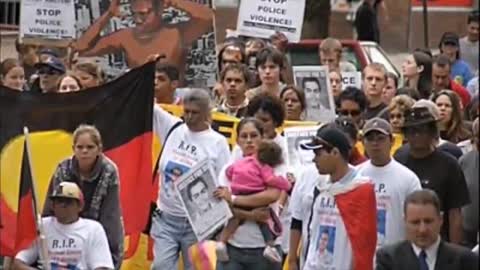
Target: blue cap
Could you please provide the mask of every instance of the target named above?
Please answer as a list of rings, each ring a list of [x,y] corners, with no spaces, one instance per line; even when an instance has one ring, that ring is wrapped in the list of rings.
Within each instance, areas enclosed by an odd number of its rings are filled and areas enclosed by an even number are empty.
[[[64,73],[66,72],[66,68],[62,61],[56,57],[55,57],[51,56],[53,57],[48,57],[45,61],[35,64],[35,68],[39,69],[43,67],[48,67],[58,71],[62,73]]]

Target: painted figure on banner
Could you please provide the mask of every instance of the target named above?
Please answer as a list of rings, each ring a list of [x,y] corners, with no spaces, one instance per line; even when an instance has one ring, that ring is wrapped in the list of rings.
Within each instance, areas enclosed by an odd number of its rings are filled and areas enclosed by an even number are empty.
[[[105,65],[112,69],[109,73],[118,73],[124,70],[136,67],[144,63],[149,56],[157,54],[161,56],[163,60],[178,67],[182,74],[182,78],[189,76],[192,81],[204,76],[206,71],[215,73],[215,40],[213,32],[213,12],[211,8],[211,0],[95,0],[88,1],[81,0],[76,6],[77,24],[77,39],[72,45],[74,51],[78,53],[80,57],[96,57],[107,56]],[[201,63],[203,67],[198,68]],[[184,66],[188,66],[186,71]]]

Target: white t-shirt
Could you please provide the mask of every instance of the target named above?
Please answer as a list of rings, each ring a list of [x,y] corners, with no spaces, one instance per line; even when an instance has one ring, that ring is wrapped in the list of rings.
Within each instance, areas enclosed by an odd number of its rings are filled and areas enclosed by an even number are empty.
[[[79,218],[79,220],[71,224],[66,225],[58,223],[56,217],[46,217],[42,219],[46,238],[51,269],[58,269],[89,270],[102,267],[110,269],[114,269],[113,263],[107,240],[106,234],[101,224],[93,220]],[[39,259],[39,247],[36,241],[30,248],[18,252],[15,258],[29,265],[35,262]]]
[[[289,200],[285,204],[282,212],[279,218],[281,222],[283,229],[281,235],[277,238],[275,243],[281,245],[283,252],[288,253],[289,244],[291,217],[289,206]],[[251,242],[248,240],[244,241],[237,236],[237,241],[233,241],[235,246],[245,248],[258,248],[264,246],[263,238],[260,233],[260,239],[257,240],[256,233],[253,238],[255,241]],[[286,145],[284,137],[278,133],[277,133],[275,138],[272,140],[279,145],[282,149],[282,156],[284,161],[288,160],[287,159],[287,153],[288,149]],[[238,145],[235,145],[232,151],[230,162],[232,163],[244,157],[241,149]],[[275,175],[279,175],[286,176],[289,167],[285,163],[274,168]],[[256,232],[256,231],[260,232],[260,230],[253,229],[255,227],[259,228],[255,222],[251,222],[249,226],[248,221],[243,224],[247,225],[244,227],[249,231]],[[274,205],[274,210],[278,210],[278,206]],[[250,236],[246,238],[251,238]]]
[[[369,160],[357,166],[360,174],[371,179],[375,186],[375,190],[377,205],[377,248],[400,241],[405,240],[405,227],[403,215],[403,207],[406,197],[415,190],[421,190],[421,186],[420,181],[414,172],[393,159],[387,165],[380,167],[373,165]]]
[[[303,270],[347,270],[352,269],[353,263],[353,253],[350,241],[343,220],[337,207],[335,197],[331,194],[331,190],[341,189],[345,186],[349,185],[358,180],[360,176],[356,168],[350,167],[349,172],[341,179],[335,183],[331,183],[330,178],[319,187],[320,192],[314,203],[313,214],[311,223],[308,229],[308,234],[310,235],[310,239],[308,247],[307,256]],[[333,259],[329,260],[321,260],[326,257]],[[301,221],[308,223],[308,219]],[[308,235],[303,235],[303,237],[308,237]]]
[[[164,149],[159,163],[160,187],[158,206],[161,210],[175,216],[185,217],[186,213],[176,192],[174,182],[176,180],[199,162],[208,159],[210,162],[215,173],[219,173],[220,169],[226,164],[229,158],[230,154],[228,143],[225,137],[210,128],[206,130],[198,132],[191,132],[184,123],[173,130],[165,145],[165,138],[168,132],[180,119],[172,115],[165,111],[159,106],[155,106],[154,111],[154,130],[157,136],[159,136]]]
[[[299,174],[290,198],[290,205],[291,217],[296,219],[302,221],[302,247],[307,246],[307,229],[308,221],[310,217],[313,200],[314,190],[315,186],[322,186],[327,180],[327,176],[319,174],[315,164],[308,164]],[[300,270],[303,267],[305,259],[305,248],[302,248],[302,253],[300,257]]]

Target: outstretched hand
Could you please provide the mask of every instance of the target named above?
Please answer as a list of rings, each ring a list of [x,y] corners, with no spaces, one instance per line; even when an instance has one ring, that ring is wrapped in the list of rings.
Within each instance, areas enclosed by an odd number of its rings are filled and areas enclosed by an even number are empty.
[[[230,191],[225,187],[218,187],[214,192],[213,194],[215,198],[219,199],[223,199],[224,200],[230,205],[232,205],[232,195]]]

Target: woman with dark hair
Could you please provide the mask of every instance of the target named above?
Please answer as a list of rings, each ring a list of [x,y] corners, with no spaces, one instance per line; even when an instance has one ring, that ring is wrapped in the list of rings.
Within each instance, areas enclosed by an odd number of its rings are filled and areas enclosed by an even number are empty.
[[[299,121],[303,120],[306,103],[305,96],[304,92],[299,88],[293,85],[287,85],[280,93],[280,98],[283,103],[285,108],[286,120],[295,121]]]
[[[261,270],[266,269],[277,270],[281,270],[281,264],[269,261],[264,255],[264,251],[266,244],[261,232],[258,222],[266,222],[270,216],[268,208],[258,208],[264,205],[276,202],[280,197],[280,190],[273,188],[269,188],[259,193],[248,195],[242,195],[232,196],[230,189],[230,185],[226,175],[226,168],[234,162],[234,160],[230,162],[220,171],[218,179],[220,187],[214,194],[219,198],[224,199],[231,205],[234,217],[245,220],[238,228],[233,235],[228,241],[227,246],[228,261],[217,261],[217,269],[222,270],[236,269],[239,270]],[[251,156],[257,154],[258,148],[264,136],[262,122],[252,117],[248,117],[241,120],[237,127],[237,146],[242,155],[236,159]],[[254,210],[243,210],[246,208],[254,208]]]
[[[439,120],[440,134],[441,138],[456,144],[462,141],[469,139],[471,134],[465,126],[464,124],[462,107],[460,99],[456,93],[450,90],[443,90],[433,95],[432,100],[436,104],[439,109],[440,113],[440,122]]]
[[[404,86],[410,87],[418,90],[420,97],[428,99],[430,97],[432,90],[432,57],[424,52],[419,50],[417,50],[407,57],[402,65],[402,74],[405,82]]]
[[[439,45],[440,53],[448,57],[450,61],[451,65],[450,78],[455,81],[459,84],[465,87],[469,81],[473,78],[473,74],[468,63],[461,59],[460,60],[461,51],[460,53],[459,37],[456,33],[450,32],[445,32],[442,36]]]

